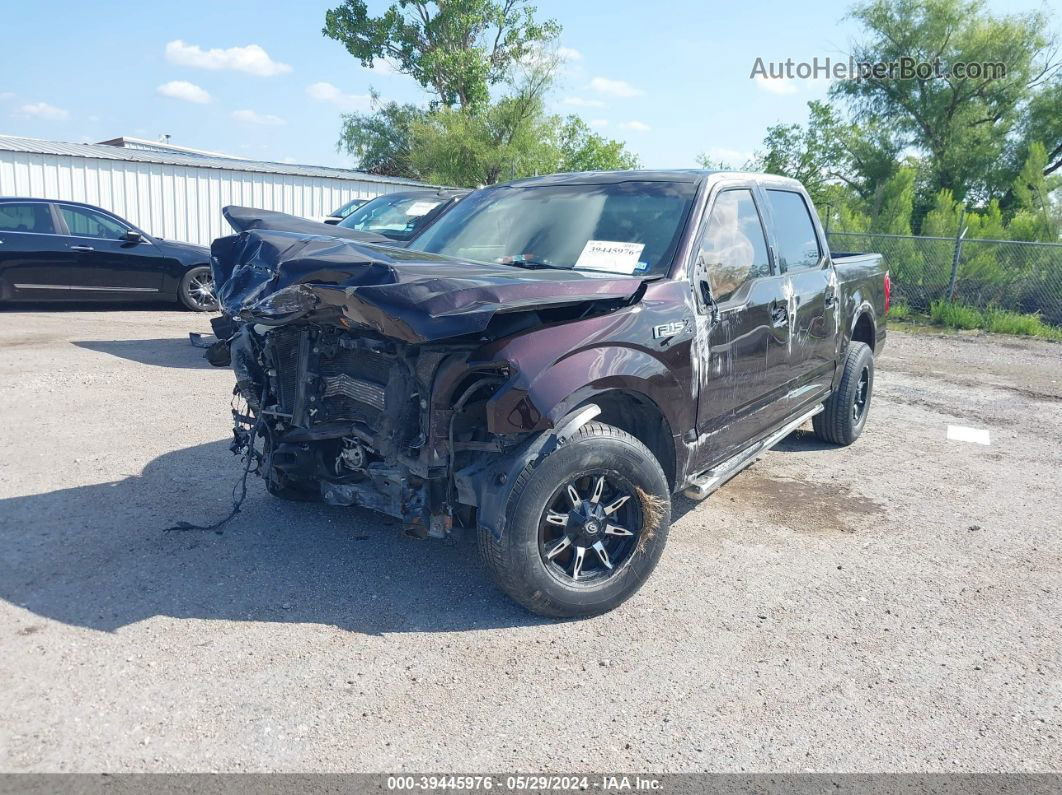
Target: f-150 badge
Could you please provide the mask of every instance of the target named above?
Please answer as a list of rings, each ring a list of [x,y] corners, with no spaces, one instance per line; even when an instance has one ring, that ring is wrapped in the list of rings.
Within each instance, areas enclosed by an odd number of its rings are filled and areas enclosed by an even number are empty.
[[[653,337],[657,339],[669,337],[673,336],[683,331],[688,323],[688,318],[683,320],[659,325],[653,327]]]

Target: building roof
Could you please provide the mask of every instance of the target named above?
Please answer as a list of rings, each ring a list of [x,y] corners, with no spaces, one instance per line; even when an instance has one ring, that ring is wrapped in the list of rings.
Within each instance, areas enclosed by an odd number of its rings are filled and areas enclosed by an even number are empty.
[[[182,154],[240,160],[246,160],[247,158],[235,155],[181,146],[170,143],[166,140],[152,140],[129,136],[121,136],[97,142],[100,145],[107,145],[119,147],[177,154]]]
[[[406,185],[420,187],[433,187],[417,181],[398,177],[381,176],[353,170],[315,166],[227,158],[129,148],[109,145],[61,142],[0,135],[0,151],[9,151],[113,160],[151,163],[246,172],[251,172]]]

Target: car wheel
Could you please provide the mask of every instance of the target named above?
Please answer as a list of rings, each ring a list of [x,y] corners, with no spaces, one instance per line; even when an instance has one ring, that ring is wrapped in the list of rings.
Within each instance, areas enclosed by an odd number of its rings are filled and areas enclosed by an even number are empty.
[[[821,440],[840,445],[849,445],[859,437],[865,425],[870,408],[874,379],[874,359],[872,351],[865,343],[851,342],[844,360],[842,374],[838,388],[824,404],[824,411],[813,418],[813,426],[816,436]]]
[[[178,297],[183,306],[190,310],[200,312],[217,310],[217,301],[214,295],[212,273],[209,266],[199,266],[189,270],[182,279],[178,291]]]
[[[513,483],[508,500],[506,527],[500,539],[484,527],[479,529],[479,547],[484,562],[501,589],[530,611],[553,618],[598,615],[617,607],[637,591],[655,567],[664,548],[670,522],[671,503],[667,480],[657,459],[641,442],[622,430],[600,423],[589,423],[578,430],[537,465],[529,464]]]

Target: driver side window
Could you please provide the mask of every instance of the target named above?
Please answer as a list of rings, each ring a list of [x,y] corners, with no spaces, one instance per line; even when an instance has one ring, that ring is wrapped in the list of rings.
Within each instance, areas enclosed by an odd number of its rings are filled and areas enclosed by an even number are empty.
[[[763,228],[750,189],[732,189],[721,192],[715,202],[705,230],[702,236],[697,257],[697,276],[699,280],[707,279],[713,302],[720,303],[732,298],[743,285],[756,278],[771,275],[767,246]]]
[[[71,235],[77,236],[116,240],[122,238],[128,230],[125,226],[103,214],[84,208],[60,205],[61,213]]]

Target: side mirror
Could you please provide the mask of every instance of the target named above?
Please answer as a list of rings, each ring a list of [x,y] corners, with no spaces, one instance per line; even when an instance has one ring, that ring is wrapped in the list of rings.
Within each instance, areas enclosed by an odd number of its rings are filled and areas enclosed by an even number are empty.
[[[702,252],[697,258],[694,269],[694,287],[702,310],[714,320],[717,315],[717,305],[712,294],[708,274],[708,267]]]
[[[120,238],[124,241],[132,243],[138,243],[142,242],[143,238],[140,232],[133,230],[129,230]]]

